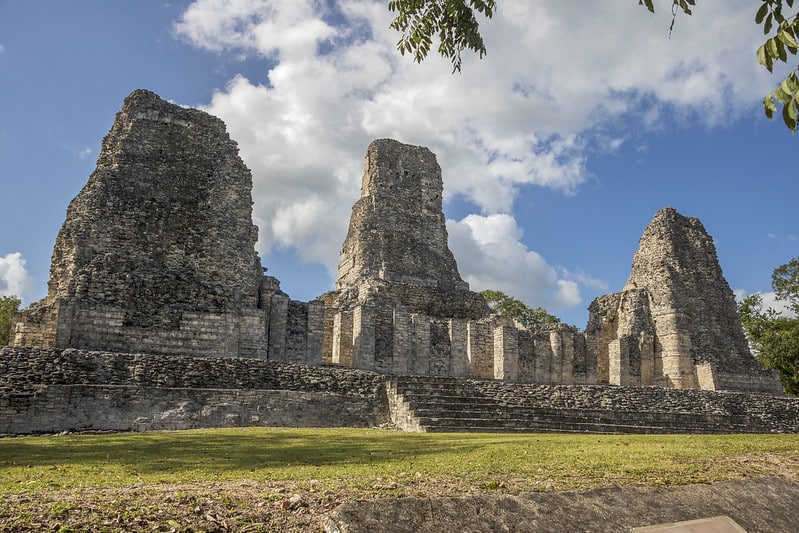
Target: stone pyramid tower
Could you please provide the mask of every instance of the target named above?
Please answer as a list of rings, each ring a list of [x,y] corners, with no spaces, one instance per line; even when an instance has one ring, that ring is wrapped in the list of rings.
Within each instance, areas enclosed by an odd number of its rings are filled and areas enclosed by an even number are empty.
[[[470,291],[458,272],[456,261],[448,246],[448,238],[442,207],[443,184],[441,170],[433,153],[427,148],[403,144],[388,138],[371,142],[367,150],[360,197],[353,206],[348,233],[342,249],[336,285],[336,307],[344,309],[372,300],[434,317],[451,318],[481,318],[487,314],[488,308],[480,295]]]
[[[721,270],[713,241],[698,218],[685,217],[671,207],[660,210],[645,229],[634,257],[630,276],[622,292],[603,296],[593,302],[586,334],[598,353],[598,381],[620,384],[661,385],[671,387],[779,392],[779,386],[773,375],[761,369],[749,350],[737,312],[734,296]]]
[[[257,308],[263,272],[255,247],[258,228],[252,224],[252,179],[222,121],[202,111],[176,106],[145,90],[135,90],[126,99],[103,143],[95,171],[70,206],[54,247],[47,297],[32,306],[18,326],[17,344],[62,348],[71,347],[100,349],[164,351],[203,352],[229,351],[239,353],[229,314]]]

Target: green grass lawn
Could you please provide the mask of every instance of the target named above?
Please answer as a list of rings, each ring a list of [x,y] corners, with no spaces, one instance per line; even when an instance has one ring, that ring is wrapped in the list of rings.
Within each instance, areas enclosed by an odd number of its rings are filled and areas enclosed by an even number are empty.
[[[402,487],[414,487],[427,480],[446,482],[455,491],[503,489],[511,492],[634,484],[679,484],[770,473],[767,464],[777,462],[794,474],[799,455],[799,435],[579,435],[545,434],[514,435],[492,434],[413,434],[381,430],[238,428],[171,432],[22,437],[0,439],[0,495],[45,490],[214,481],[288,481],[343,485],[358,489],[384,481],[390,492],[402,492]]]
[[[0,533],[49,530],[64,533],[83,531],[118,532],[277,531],[320,531],[320,518],[344,502],[359,499],[410,496],[454,496],[468,494],[515,494],[528,491],[564,490],[627,485],[671,485],[747,477],[780,476],[799,481],[799,435],[735,435],[713,436],[685,435],[622,436],[543,434],[515,435],[489,434],[411,434],[384,430],[239,428],[193,431],[0,438]]]

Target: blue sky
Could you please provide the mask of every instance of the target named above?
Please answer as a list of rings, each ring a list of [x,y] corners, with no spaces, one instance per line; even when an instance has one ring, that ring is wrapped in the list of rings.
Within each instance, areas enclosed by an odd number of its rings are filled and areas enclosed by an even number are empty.
[[[632,0],[592,3],[500,1],[496,17],[483,25],[488,54],[482,61],[466,56],[462,75],[451,75],[448,62],[434,57],[419,66],[396,52],[385,1],[209,0],[170,2],[41,1],[1,0],[0,17],[0,294],[21,294],[25,305],[45,296],[52,246],[69,204],[93,171],[100,145],[127,93],[145,87],[178,104],[203,108],[224,120],[254,178],[254,217],[260,228],[259,250],[264,264],[294,299],[308,300],[330,289],[352,204],[357,198],[365,149],[371,139],[387,137],[433,149],[443,169],[450,244],[464,278],[477,290],[497,287],[583,328],[592,298],[623,287],[642,231],[658,209],[668,206],[700,219],[715,240],[720,262],[731,288],[741,293],[769,292],[771,270],[799,254],[798,183],[794,164],[799,141],[780,124],[763,118],[759,100],[777,81],[756,64],[755,50],[760,37],[750,0],[703,0],[692,17],[680,17],[669,40],[670,2],[656,2],[659,14],[652,16]]]

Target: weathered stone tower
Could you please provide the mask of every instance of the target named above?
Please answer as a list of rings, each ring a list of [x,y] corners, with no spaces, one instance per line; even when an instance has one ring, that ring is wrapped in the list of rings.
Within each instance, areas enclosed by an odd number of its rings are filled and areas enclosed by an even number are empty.
[[[488,314],[487,305],[480,295],[471,291],[458,272],[456,261],[448,246],[448,238],[442,207],[443,179],[435,155],[427,148],[408,145],[389,139],[372,141],[367,150],[360,198],[353,206],[348,234],[342,248],[336,285],[335,306],[340,309],[353,307],[369,300],[379,300],[382,304],[441,318],[481,318]]]
[[[638,251],[634,255],[631,274],[622,292],[602,296],[591,303],[589,323],[586,331],[589,346],[597,350],[597,382],[627,385],[660,385],[665,387],[763,391],[778,393],[781,389],[774,375],[761,369],[749,350],[737,312],[734,296],[722,273],[712,239],[698,219],[684,217],[671,207],[658,212],[643,233]]]
[[[54,246],[47,297],[23,313],[16,327],[15,345],[59,348],[72,347],[136,352],[250,355],[265,351],[265,313],[259,307],[261,286],[265,279],[255,248],[258,228],[252,224],[252,179],[222,121],[206,113],[168,103],[150,91],[136,90],[127,97],[103,143],[94,173],[71,204]]]

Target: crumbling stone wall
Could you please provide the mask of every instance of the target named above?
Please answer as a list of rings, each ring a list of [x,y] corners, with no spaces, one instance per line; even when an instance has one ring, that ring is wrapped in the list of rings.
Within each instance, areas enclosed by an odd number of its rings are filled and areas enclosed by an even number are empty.
[[[54,247],[47,297],[22,315],[15,337],[15,345],[27,346],[107,348],[131,351],[139,349],[169,352],[220,353],[255,355],[266,351],[264,334],[253,325],[265,322],[265,314],[258,309],[262,270],[255,248],[258,228],[252,224],[252,179],[222,121],[206,113],[168,103],[149,91],[136,90],[127,97],[103,143],[94,173],[70,206]]]
[[[336,311],[333,320],[329,322],[324,336],[332,340],[323,359],[324,363],[345,367],[358,368],[392,374],[420,375],[493,379],[513,382],[585,384],[596,383],[596,357],[588,351],[584,334],[564,325],[527,329],[507,319],[494,315],[479,320],[441,319],[396,309],[385,309],[369,303],[348,311]]]
[[[381,307],[397,307],[439,318],[480,318],[488,314],[487,305],[479,294],[470,291],[458,272],[456,262],[448,246],[448,238],[442,207],[443,179],[435,155],[426,148],[404,144],[388,139],[372,141],[367,150],[360,197],[354,204],[347,236],[342,247],[335,292],[324,296],[327,306],[345,311],[372,300]]]
[[[776,377],[759,369],[745,342],[731,291],[723,277],[712,241],[700,223],[669,208],[660,211],[644,232],[624,291],[599,297],[593,304],[585,334],[563,327],[528,329],[490,314],[486,302],[463,281],[448,245],[442,206],[443,179],[434,154],[427,149],[387,139],[375,140],[367,149],[360,198],[356,201],[340,260],[336,290],[307,303],[291,300],[275,278],[265,276],[255,249],[257,229],[252,223],[252,178],[220,120],[200,111],[178,107],[145,90],[136,90],[127,98],[103,144],[95,172],[70,206],[55,245],[47,297],[19,314],[15,327],[14,346],[198,355],[207,357],[246,356],[313,365],[330,364],[386,373],[485,378],[511,382],[648,386],[780,392]]]
[[[68,349],[63,351],[7,347],[0,350],[0,433],[27,433],[80,430],[143,430],[241,426],[350,427],[372,427],[389,421],[384,381],[378,374],[354,370],[343,370],[249,358],[110,353]]]
[[[639,248],[634,256],[631,274],[622,292],[599,297],[591,304],[589,321],[586,331],[589,346],[596,350],[598,363],[597,382],[624,385],[654,385],[677,388],[699,388],[713,390],[747,390],[758,392],[778,393],[782,390],[774,373],[763,371],[749,350],[737,312],[733,293],[723,275],[712,239],[698,219],[685,217],[672,208],[665,208],[657,213],[643,233]]]

